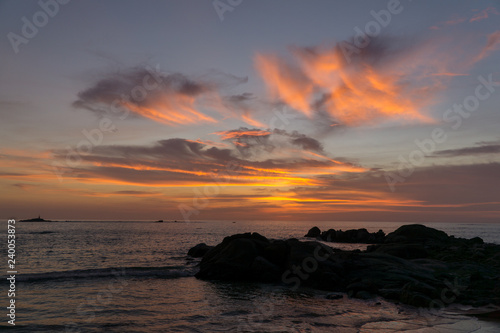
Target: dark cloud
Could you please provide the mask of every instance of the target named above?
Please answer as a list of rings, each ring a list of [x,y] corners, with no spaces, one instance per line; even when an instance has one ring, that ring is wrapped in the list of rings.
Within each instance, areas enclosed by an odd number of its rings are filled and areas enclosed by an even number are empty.
[[[500,142],[479,142],[473,147],[467,147],[456,149],[451,149],[438,151],[433,154],[433,157],[456,157],[476,155],[489,154],[496,154],[500,153]]]
[[[244,93],[242,94],[229,96],[227,99],[228,101],[236,103],[240,103],[252,100],[256,98],[256,97],[252,96],[254,95],[250,93]]]
[[[323,153],[323,145],[317,140],[304,134],[294,131],[290,133],[284,130],[274,129],[272,134],[277,134],[290,137],[290,143],[298,146],[305,150],[318,152]]]
[[[223,140],[231,142],[239,152],[245,156],[249,156],[255,153],[255,151],[262,151],[271,152],[276,148],[289,148],[295,146],[307,151],[323,153],[323,146],[318,140],[296,131],[290,132],[285,130],[277,129],[269,130],[253,129],[242,127],[236,130],[214,132],[219,135],[220,135]]]
[[[23,190],[28,190],[32,188],[36,187],[38,186],[33,184],[19,183],[15,183],[17,184],[12,184],[13,187],[15,187],[19,188]]]
[[[323,148],[320,142],[315,139],[308,137],[303,137],[297,138],[292,140],[291,142],[295,145],[297,145],[306,150],[313,151],[322,152]]]
[[[259,182],[264,177],[291,180],[300,183],[308,183],[310,178],[290,178],[290,176],[303,170],[308,170],[313,175],[315,170],[326,170],[348,172],[359,167],[343,162],[336,162],[323,156],[301,156],[295,151],[288,155],[282,153],[280,157],[273,158],[271,154],[265,154],[263,150],[254,149],[251,154],[242,154],[237,145],[230,149],[211,146],[201,142],[176,138],[157,141],[154,145],[142,146],[116,145],[95,147],[91,154],[79,156],[81,162],[69,171],[74,177],[84,182],[97,181],[102,178],[115,180],[120,182],[149,185],[156,184],[161,185],[195,183],[213,183],[218,175],[227,178],[232,170],[237,169],[237,176],[230,177],[232,182],[242,184]],[[304,146],[317,150],[320,145],[314,140],[298,133],[292,133],[284,138],[291,140],[300,140],[295,145]],[[64,161],[67,156],[67,151],[53,151],[55,158]],[[252,141],[241,141],[250,144]]]
[[[122,195],[141,196],[160,195],[163,193],[159,192],[141,191],[128,190],[124,190],[122,191],[116,191],[111,193],[113,194]]]
[[[73,103],[73,107],[89,110],[101,116],[105,114],[108,116],[119,115],[122,119],[129,115],[147,118],[169,125],[180,125],[204,122],[218,122],[210,113],[219,113],[225,117],[229,116],[239,118],[250,124],[258,124],[250,117],[254,109],[248,104],[252,98],[251,94],[245,93],[222,98],[222,91],[227,88],[233,88],[238,85],[247,82],[247,78],[242,78],[218,72],[196,77],[178,73],[166,73],[150,67],[136,67],[127,70],[105,75],[99,79],[88,88],[80,92],[77,100]]]
[[[78,108],[84,108],[90,111],[101,113],[103,112],[103,105],[110,106],[115,102],[120,101],[124,99],[136,105],[141,106],[148,105],[154,97],[163,94],[169,94],[189,96],[198,96],[215,88],[212,85],[206,82],[194,80],[180,73],[174,73],[168,74],[157,71],[150,67],[145,68],[137,67],[126,71],[107,75],[85,90],[78,93],[78,99],[72,105]],[[146,96],[141,96],[139,90],[147,92]]]

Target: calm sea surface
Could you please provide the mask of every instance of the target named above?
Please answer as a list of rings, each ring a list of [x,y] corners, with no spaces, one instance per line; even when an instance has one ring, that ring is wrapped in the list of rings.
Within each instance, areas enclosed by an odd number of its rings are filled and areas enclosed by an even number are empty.
[[[16,261],[18,273],[16,283],[16,331],[21,332],[401,332],[500,332],[499,322],[486,322],[457,314],[456,309],[467,309],[459,306],[437,311],[432,311],[393,304],[382,299],[364,301],[347,298],[332,300],[326,298],[326,292],[306,288],[293,291],[285,286],[250,283],[228,283],[200,281],[193,277],[198,261],[185,256],[189,248],[201,242],[216,246],[226,235],[244,232],[258,232],[269,238],[301,238],[314,224],[321,228],[348,229],[366,227],[371,233],[380,229],[388,233],[405,223],[355,222],[343,222],[225,221],[174,222],[154,223],[141,221],[131,222],[88,222],[16,223]],[[445,231],[451,235],[469,238],[478,236],[489,242],[500,244],[500,224],[446,224],[430,223],[425,225]],[[6,231],[2,235],[2,254],[7,264]],[[7,290],[4,286],[0,300],[8,307]],[[7,326],[7,310],[4,312],[0,328]],[[343,248],[358,248],[366,245],[348,245]],[[2,230],[8,229],[4,220]]]

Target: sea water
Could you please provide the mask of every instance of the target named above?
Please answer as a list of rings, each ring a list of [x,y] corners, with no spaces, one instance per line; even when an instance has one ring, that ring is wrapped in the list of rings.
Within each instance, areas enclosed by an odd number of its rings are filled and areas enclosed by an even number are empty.
[[[294,290],[279,284],[239,283],[200,281],[194,277],[199,260],[190,258],[186,254],[189,248],[201,242],[216,246],[225,236],[245,232],[258,232],[269,238],[279,239],[296,238],[301,239],[314,224],[324,230],[331,228],[344,230],[364,227],[371,232],[382,230],[388,233],[407,223],[357,222],[265,221],[206,221],[157,223],[145,221],[76,221],[46,223],[16,222],[16,331],[23,332],[401,332],[500,332],[500,324],[464,316],[451,309],[419,309],[378,298],[367,301],[349,298],[345,294],[339,299],[327,299],[327,292],[305,288]],[[457,237],[481,237],[487,242],[500,243],[500,224],[468,224],[430,223],[426,226],[437,228]],[[359,244],[334,244],[349,249],[367,247]],[[5,314],[0,325],[6,328],[8,318]],[[7,261],[7,245],[1,250]],[[6,232],[1,238],[6,245]],[[7,297],[0,297],[4,302],[7,307]]]

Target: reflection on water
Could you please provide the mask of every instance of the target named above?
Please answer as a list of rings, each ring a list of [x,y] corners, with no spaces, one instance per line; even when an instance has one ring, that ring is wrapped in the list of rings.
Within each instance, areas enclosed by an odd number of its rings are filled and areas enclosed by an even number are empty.
[[[57,331],[64,331],[66,327],[84,332],[272,332],[445,332],[475,332],[498,332],[499,324],[480,322],[473,318],[441,312],[436,316],[402,305],[396,305],[380,299],[365,301],[347,298],[332,300],[326,299],[324,293],[306,289],[295,292],[282,286],[247,283],[216,283],[200,281],[192,277],[173,279],[127,279],[125,287],[119,293],[97,296],[108,288],[109,281],[68,281],[55,286],[50,283],[43,283],[21,286],[29,294],[30,306],[20,308],[19,313],[24,313],[22,332],[29,332],[51,327]],[[51,298],[47,299],[47,288],[51,288]]]

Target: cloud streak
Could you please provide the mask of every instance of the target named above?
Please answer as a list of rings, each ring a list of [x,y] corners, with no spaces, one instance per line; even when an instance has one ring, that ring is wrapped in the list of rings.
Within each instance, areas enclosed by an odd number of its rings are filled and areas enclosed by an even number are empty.
[[[278,134],[264,131],[243,129],[227,132],[232,134],[226,140],[234,140],[238,135],[238,141],[255,137],[250,134],[260,133],[265,137],[278,136],[277,140],[270,139],[268,143],[280,148],[281,154],[269,154],[264,150],[255,149],[249,154],[242,154],[239,146],[235,145],[231,148],[221,148],[198,141],[179,139],[162,140],[148,146],[100,146],[95,148],[91,154],[81,156],[82,162],[78,168],[73,168],[69,178],[75,181],[90,183],[128,184],[131,185],[173,187],[198,186],[214,184],[221,176],[228,186],[301,186],[318,184],[317,177],[348,172],[363,172],[367,169],[350,163],[337,161],[319,153],[313,153],[312,151],[322,152],[322,145],[313,139],[296,132],[292,133],[283,132]],[[237,166],[238,172],[229,177],[227,173],[227,166]],[[66,158],[63,151],[54,151],[55,159]],[[285,144],[282,139],[289,140]]]
[[[488,35],[486,44],[478,55],[475,60],[476,62],[481,60],[485,58],[500,47],[500,30],[497,31],[492,33]]]
[[[490,14],[497,15],[499,15],[500,13],[493,7],[489,7],[485,9],[474,15],[473,16],[469,21],[470,22],[475,22],[483,20],[488,18]]]
[[[471,156],[489,154],[500,154],[500,142],[479,142],[476,146],[472,147],[467,147],[456,149],[451,149],[438,151],[434,153],[433,157],[456,157]]]

